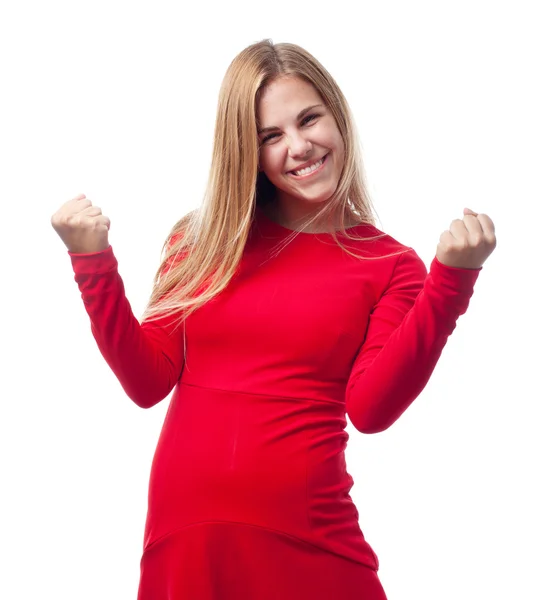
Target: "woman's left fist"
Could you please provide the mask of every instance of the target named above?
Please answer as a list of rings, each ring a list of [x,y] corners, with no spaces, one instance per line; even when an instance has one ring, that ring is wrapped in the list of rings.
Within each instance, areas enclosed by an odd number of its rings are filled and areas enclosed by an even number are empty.
[[[485,214],[478,214],[465,207],[463,219],[456,219],[452,221],[450,228],[441,234],[436,255],[437,259],[446,266],[468,269],[479,269],[496,247],[496,240],[494,222]]]

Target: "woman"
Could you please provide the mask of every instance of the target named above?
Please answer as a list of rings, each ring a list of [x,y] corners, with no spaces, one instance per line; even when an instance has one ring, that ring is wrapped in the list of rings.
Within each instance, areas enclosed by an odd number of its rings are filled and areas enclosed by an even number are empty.
[[[51,221],[66,245],[99,348],[129,397],[141,407],[152,407],[174,390],[152,465],[138,600],[229,600],[385,599],[377,574],[378,560],[359,528],[358,513],[349,493],[354,482],[345,467],[346,413],[358,431],[371,434],[388,428],[423,390],[459,315],[466,312],[478,274],[496,244],[492,220],[467,209],[441,236],[429,274],[417,253],[374,227],[373,209],[366,189],[354,128],[346,100],[329,73],[308,53],[297,46],[264,41],[246,48],[229,66],[220,93],[210,180],[202,207],[179,221],[172,229],[144,318],[140,324],[131,311],[108,237],[110,222],[83,194],[64,204]]]

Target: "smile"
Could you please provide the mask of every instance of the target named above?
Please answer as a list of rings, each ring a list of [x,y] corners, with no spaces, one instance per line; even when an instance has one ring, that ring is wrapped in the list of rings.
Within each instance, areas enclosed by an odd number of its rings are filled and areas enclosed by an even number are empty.
[[[327,160],[328,154],[321,159],[312,165],[303,169],[295,171],[288,171],[290,176],[298,179],[302,179],[310,177],[321,171],[325,164]]]

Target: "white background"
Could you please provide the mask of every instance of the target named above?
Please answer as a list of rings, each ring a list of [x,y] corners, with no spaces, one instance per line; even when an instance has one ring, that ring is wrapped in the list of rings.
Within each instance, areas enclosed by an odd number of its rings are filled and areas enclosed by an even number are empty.
[[[64,246],[50,226],[50,217],[63,202],[83,192],[112,219],[110,238],[134,313],[140,316],[147,300],[165,236],[176,220],[200,203],[209,169],[217,95],[227,65],[245,46],[266,37],[296,43],[313,53],[331,72],[350,101],[360,131],[370,187],[383,230],[416,249],[429,268],[440,233],[467,207],[490,215],[497,227],[498,246],[480,274],[468,312],[462,316],[425,391],[403,417],[382,435],[363,436],[351,427],[347,457],[363,531],[380,558],[380,577],[390,600],[546,599],[545,400],[545,242],[547,95],[545,91],[546,24],[539,1],[381,2],[248,2],[187,4],[172,2],[4,2],[0,14],[0,169],[2,357],[1,397],[0,596],[8,600],[39,598],[124,600],[136,598],[146,505],[149,468],[168,400],[147,411],[129,401],[97,350]]]

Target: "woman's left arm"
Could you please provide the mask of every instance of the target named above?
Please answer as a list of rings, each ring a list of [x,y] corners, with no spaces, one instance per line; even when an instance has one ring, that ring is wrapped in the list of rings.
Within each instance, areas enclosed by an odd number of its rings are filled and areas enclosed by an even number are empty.
[[[413,249],[399,256],[389,285],[372,311],[365,341],[355,360],[346,389],[346,411],[351,422],[361,433],[375,433],[385,430],[395,422],[422,391],[430,378],[449,336],[454,331],[458,317],[466,312],[482,265],[494,249],[496,242],[493,223],[486,215],[480,215],[466,209],[464,219],[452,221],[450,230],[443,232],[428,275],[423,262]]]

